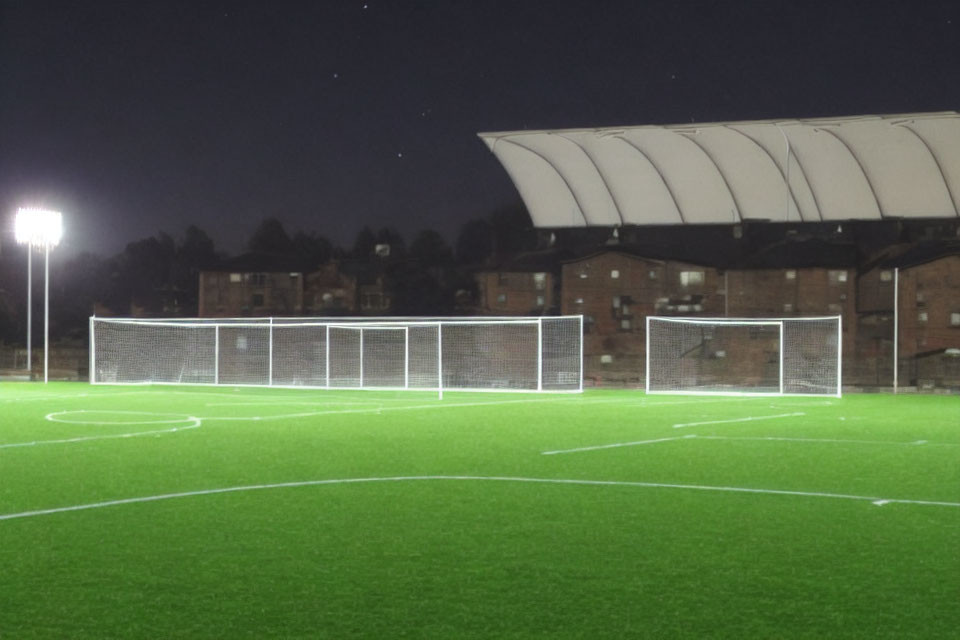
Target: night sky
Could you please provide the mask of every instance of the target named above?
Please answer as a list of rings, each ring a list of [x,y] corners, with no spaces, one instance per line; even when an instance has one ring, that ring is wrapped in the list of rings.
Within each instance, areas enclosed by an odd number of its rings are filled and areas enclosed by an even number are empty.
[[[17,206],[43,205],[64,211],[66,253],[88,250],[108,254],[161,230],[178,236],[189,223],[205,228],[221,250],[236,253],[262,218],[278,217],[289,231],[315,231],[347,246],[362,226],[395,226],[409,239],[422,228],[435,228],[452,240],[461,224],[520,200],[506,173],[475,134],[481,131],[562,128],[952,110],[960,109],[960,2],[951,1],[869,2],[613,2],[332,0],[308,2],[0,1],[0,249],[6,250]]]

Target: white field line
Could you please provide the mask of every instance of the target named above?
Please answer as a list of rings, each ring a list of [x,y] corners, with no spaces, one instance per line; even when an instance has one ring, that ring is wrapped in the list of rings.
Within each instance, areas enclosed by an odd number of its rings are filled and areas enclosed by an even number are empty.
[[[488,476],[467,476],[430,475],[331,479],[229,487],[145,496],[4,514],[0,514],[0,521],[125,505],[191,497],[272,489],[381,482],[444,481],[481,481],[619,487],[625,487],[738,493],[866,501],[878,506],[890,504],[903,504],[954,507],[960,507],[960,502],[888,498],[834,493],[721,486],[625,481]]]
[[[672,425],[673,428],[685,428],[695,426],[736,423],[752,421],[757,421],[775,419],[790,417],[805,416],[805,412],[790,413],[762,416],[750,416],[741,418],[721,420],[707,421],[684,423],[680,423]]]
[[[272,420],[346,414],[380,414],[386,412],[427,409],[437,409],[542,402],[550,402],[547,398],[526,399],[464,403],[436,403],[432,404],[352,409],[336,409],[332,410],[262,416],[214,416],[204,417],[186,416],[178,420],[125,421],[121,422],[107,421],[69,421],[59,417],[65,414],[82,413],[149,415],[170,416],[175,414],[131,411],[83,410],[54,412],[45,417],[50,421],[74,424],[133,425],[168,424],[180,422],[196,422],[190,425],[161,430],[46,440],[0,444],[0,450],[48,444],[64,444],[109,439],[127,438],[145,435],[176,432],[180,430],[198,428],[206,421],[259,422]]]
[[[607,444],[560,450],[544,451],[541,455],[551,455],[580,452],[599,450],[623,447],[636,446],[686,439],[692,438],[697,436],[691,435],[680,436],[646,440],[627,442]]]
[[[960,447],[960,443],[938,443],[925,440],[909,441],[887,441],[844,439],[803,438],[793,437],[776,437],[772,436],[760,437],[704,436],[700,435],[691,435],[690,438],[704,439],[708,440],[779,441],[787,442],[853,444],[880,445],[905,446],[929,446],[952,447]]]
[[[170,433],[186,430],[199,428],[201,424],[200,418],[190,417],[192,424],[164,429],[118,434],[110,434],[91,436],[84,436],[64,439],[46,440],[40,440],[27,442],[0,444],[0,450],[5,449],[28,447],[34,446],[56,444],[69,444],[99,440],[129,438]]]
[[[206,407],[248,406],[291,406],[295,405],[310,406],[332,406],[355,405],[361,406],[380,405],[381,403],[377,401],[334,401],[330,400],[326,401],[289,401],[276,400],[272,401],[253,401],[204,403]]]
[[[429,404],[383,407],[348,409],[334,409],[323,411],[281,414],[266,416],[211,416],[203,417],[202,420],[226,421],[260,421],[332,415],[355,414],[377,414],[389,412],[431,409],[440,409],[487,406],[544,402],[550,402],[550,399],[524,399],[522,400],[512,400],[477,402],[445,403],[440,402]]]
[[[828,439],[781,437],[747,437],[709,436],[690,434],[689,435],[637,441],[607,444],[560,450],[543,451],[540,455],[551,455],[592,451],[624,447],[645,445],[671,441],[696,439],[701,440],[756,441],[791,442],[808,443],[847,444],[885,445],[900,446],[925,446],[960,447],[960,443],[938,443],[921,440],[908,442],[896,441],[883,441],[844,439]]]

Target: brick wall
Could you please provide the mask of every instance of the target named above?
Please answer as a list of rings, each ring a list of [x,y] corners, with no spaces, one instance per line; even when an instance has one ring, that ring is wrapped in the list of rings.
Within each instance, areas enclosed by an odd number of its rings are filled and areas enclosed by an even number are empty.
[[[303,309],[303,278],[301,273],[279,272],[262,273],[205,271],[200,273],[199,296],[199,316],[204,317],[280,316],[301,314]]]
[[[481,271],[474,275],[478,288],[478,301],[480,313],[486,315],[540,315],[555,305],[555,276],[549,272],[493,271]]]

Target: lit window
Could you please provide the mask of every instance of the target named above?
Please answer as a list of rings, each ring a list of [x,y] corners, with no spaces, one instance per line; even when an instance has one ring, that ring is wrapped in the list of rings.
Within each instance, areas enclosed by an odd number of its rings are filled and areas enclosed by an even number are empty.
[[[630,330],[631,328],[631,320],[627,318],[625,318],[621,320],[621,330]]]
[[[611,279],[618,279],[620,275],[619,270],[613,269],[615,270],[611,270],[610,275]]]
[[[583,304],[583,298],[576,298],[575,300],[575,304]]]
[[[241,274],[239,273],[231,273],[230,276],[230,282],[233,283],[240,283],[242,279],[241,278]]]
[[[950,322],[951,326],[960,326],[960,312],[952,312],[950,315]]]
[[[625,304],[622,304],[621,309],[621,313],[624,315],[629,315],[630,312],[629,305]]]
[[[686,286],[703,284],[705,275],[703,271],[681,271],[680,276],[681,285]]]
[[[919,322],[927,322],[928,320],[928,312],[926,311],[920,311],[918,314],[917,318]]]
[[[828,273],[829,282],[832,284],[836,284],[843,283],[847,282],[847,270],[829,270]]]
[[[888,282],[892,281],[893,276],[893,272],[890,270],[881,270],[879,276],[880,282]]]
[[[539,307],[543,307],[545,303],[545,299],[543,295],[538,295],[536,298],[536,306]]]
[[[648,275],[650,280],[654,280],[658,278],[658,274],[656,270],[649,270]]]
[[[792,313],[793,311],[793,304],[791,303],[784,303],[783,308],[783,312],[786,313]]]
[[[619,308],[621,304],[621,301],[619,296],[614,296],[612,299],[612,304],[613,308]]]
[[[601,365],[602,364],[609,364],[613,362],[613,356],[610,354],[602,354],[600,358]]]
[[[236,349],[239,351],[245,351],[248,347],[247,337],[242,335],[237,337],[236,342]]]
[[[497,297],[497,302],[502,304],[507,302],[507,297],[506,293],[499,293]]]
[[[797,274],[796,270],[792,269],[790,269],[785,271],[785,278],[788,280],[795,280],[797,275]]]
[[[580,271],[579,276],[581,279],[585,279],[588,277],[586,272],[581,272]]]
[[[533,275],[534,282],[536,290],[544,290],[546,286],[546,273],[539,272]]]

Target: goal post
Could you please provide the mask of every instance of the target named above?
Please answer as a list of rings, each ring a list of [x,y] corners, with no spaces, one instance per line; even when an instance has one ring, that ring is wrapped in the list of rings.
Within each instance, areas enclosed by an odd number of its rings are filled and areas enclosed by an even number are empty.
[[[645,389],[648,394],[736,395],[819,395],[840,397],[841,393],[842,339],[842,322],[840,316],[797,318],[689,318],[648,316],[646,323],[646,356]]]
[[[473,318],[318,318],[170,319],[90,318],[90,381],[94,384],[186,384],[341,389],[380,389],[384,390],[582,392],[582,316],[551,316],[547,317]]]

